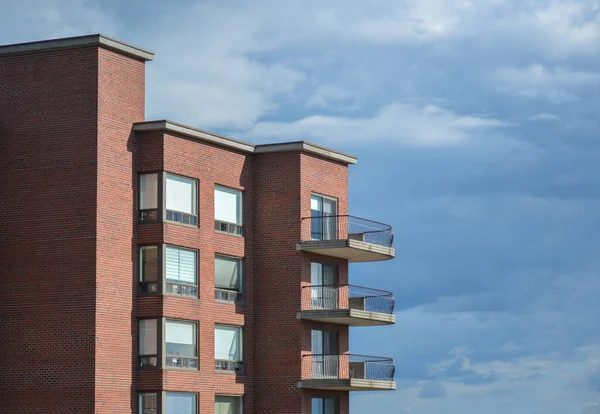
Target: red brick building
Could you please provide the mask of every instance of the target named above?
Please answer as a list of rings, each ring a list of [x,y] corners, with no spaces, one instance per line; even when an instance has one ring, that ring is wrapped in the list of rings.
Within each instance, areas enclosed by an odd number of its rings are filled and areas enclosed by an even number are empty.
[[[150,414],[227,413],[322,414],[349,413],[349,391],[395,389],[393,363],[390,359],[349,354],[348,327],[393,324],[393,296],[388,292],[349,285],[348,263],[393,259],[394,253],[390,226],[348,216],[348,165],[356,163],[355,157],[305,142],[253,145],[169,121],[144,120],[145,63],[154,59],[152,53],[100,35],[0,46],[0,413],[131,413]]]

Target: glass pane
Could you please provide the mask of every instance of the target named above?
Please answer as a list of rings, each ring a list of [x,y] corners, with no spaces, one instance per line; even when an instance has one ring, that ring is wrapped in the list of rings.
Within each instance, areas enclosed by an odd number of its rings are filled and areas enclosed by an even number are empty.
[[[241,332],[240,328],[223,326],[217,326],[215,329],[215,359],[224,360],[241,361],[240,355],[241,355],[239,347]]]
[[[336,400],[333,398],[327,398],[325,399],[324,400],[324,414],[335,414],[336,408]]]
[[[241,403],[242,399],[241,397],[225,396],[215,396],[215,414],[241,414]]]
[[[165,402],[166,414],[196,414],[196,394],[178,393],[171,393],[167,392],[165,395]]]
[[[233,189],[220,186],[215,186],[215,220],[223,221],[242,225],[242,192],[238,190]]]
[[[149,281],[154,282],[158,280],[159,269],[158,268],[158,250],[157,246],[149,246],[140,248],[140,281]]]
[[[188,322],[166,321],[166,332],[165,336],[166,350],[167,355],[175,356],[196,357],[196,343],[195,324]]]
[[[140,209],[154,209],[158,208],[158,176],[157,172],[152,174],[144,174],[140,175]]]
[[[240,285],[240,277],[242,260],[238,259],[220,256],[215,256],[215,285],[217,288],[230,289],[239,291]]]
[[[337,267],[336,265],[328,264],[324,264],[323,267],[323,284],[326,285],[335,285],[336,283],[336,271]]]
[[[157,355],[157,319],[148,319],[146,320],[139,320],[139,351],[140,355]]]
[[[324,414],[323,407],[323,399],[319,398],[312,398],[311,410],[311,414]]]
[[[323,285],[323,265],[320,263],[313,263],[315,262],[311,263],[311,284],[314,285]]]
[[[323,331],[319,330],[312,330],[311,333],[311,350],[312,354],[319,355],[323,354]]]
[[[139,393],[139,414],[158,414],[158,399],[156,393]]]
[[[197,284],[197,252],[193,250],[177,248],[172,246],[166,246],[166,253],[165,263],[166,275],[166,279],[172,281],[185,283],[195,285]]]
[[[166,183],[166,209],[194,215],[196,214],[196,184],[195,180],[178,176],[167,174]]]

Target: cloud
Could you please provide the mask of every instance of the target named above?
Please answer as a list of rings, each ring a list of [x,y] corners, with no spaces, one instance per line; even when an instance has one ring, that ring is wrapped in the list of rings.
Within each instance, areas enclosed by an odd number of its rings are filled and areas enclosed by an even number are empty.
[[[447,395],[446,389],[442,383],[438,382],[428,382],[423,384],[419,393],[418,396],[423,399],[428,399],[445,398]]]
[[[570,103],[578,100],[581,94],[585,93],[584,88],[600,83],[600,73],[585,72],[561,68],[549,69],[540,64],[535,64],[525,68],[506,67],[495,70],[490,78],[498,91],[525,98],[536,99],[544,99],[556,104]]]
[[[560,117],[558,115],[547,113],[541,113],[534,115],[529,118],[530,121],[536,121],[545,122],[560,121]]]
[[[390,144],[416,146],[445,146],[459,144],[471,139],[478,131],[508,126],[510,125],[495,118],[473,115],[460,115],[436,105],[419,106],[408,101],[386,105],[370,118],[356,118],[314,115],[292,122],[260,122],[242,135],[253,140],[282,140],[305,139],[331,144],[346,142],[362,145],[381,144]]]
[[[346,89],[332,85],[325,84],[318,87],[311,95],[305,105],[310,108],[322,108],[327,109],[349,111],[357,109],[356,97]]]

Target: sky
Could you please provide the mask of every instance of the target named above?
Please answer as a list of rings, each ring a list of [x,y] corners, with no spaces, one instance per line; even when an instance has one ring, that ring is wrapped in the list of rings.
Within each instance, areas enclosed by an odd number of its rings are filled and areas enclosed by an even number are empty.
[[[600,414],[600,140],[600,1],[585,0],[303,0],[204,1],[0,0],[0,44],[93,33],[102,33],[157,52],[155,61],[147,63],[147,119],[169,119],[256,143],[305,139],[359,156],[359,164],[350,167],[350,214],[392,224],[395,235],[396,260],[350,266],[350,283],[393,291],[396,298],[396,326],[351,329],[351,352],[395,358],[397,392],[352,393],[352,414]]]

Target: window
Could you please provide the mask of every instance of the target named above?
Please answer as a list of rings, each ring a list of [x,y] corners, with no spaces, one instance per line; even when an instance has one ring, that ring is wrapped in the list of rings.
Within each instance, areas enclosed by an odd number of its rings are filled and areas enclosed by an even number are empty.
[[[187,393],[183,393],[165,392],[165,414],[197,414],[197,398],[196,394]]]
[[[311,410],[311,414],[338,414],[339,410],[339,404],[337,398],[312,398]]]
[[[139,250],[139,263],[140,295],[158,295],[164,293],[197,298],[198,294],[198,266],[197,262],[198,252],[195,250],[168,245],[162,246],[142,246]]]
[[[313,309],[339,309],[338,298],[338,293],[337,278],[338,270],[337,265],[312,262],[311,265],[311,301]]]
[[[312,378],[317,379],[337,378],[339,375],[339,358],[338,335],[337,331],[314,330],[314,328],[311,332],[312,372]]]
[[[197,369],[197,327],[195,322],[158,319],[146,319],[139,321],[138,336],[139,340],[138,351],[139,364],[140,368],[161,368],[165,367],[178,368]],[[162,354],[157,353],[159,349],[162,349]]]
[[[222,325],[215,325],[215,371],[221,371],[240,372],[243,366],[242,349],[242,331],[241,327],[228,326]]]
[[[215,414],[242,414],[242,397],[238,396],[221,396],[217,395],[215,398]]]
[[[172,294],[176,294],[184,296],[192,296],[197,297],[197,251],[193,250],[180,248],[167,245],[165,251],[165,268],[166,292]]]
[[[139,411],[138,409],[139,414],[159,414],[158,405],[158,397],[157,393],[140,393],[139,396]]]
[[[243,212],[242,205],[242,192],[238,190],[233,189],[217,185],[215,188],[214,202],[215,206],[215,230],[219,231],[243,236],[242,217]]]
[[[198,224],[197,209],[197,181],[193,179],[180,176],[168,173],[160,172],[161,173],[140,174],[139,218],[140,223],[160,222],[164,220],[177,223],[195,226]]]
[[[166,173],[166,193],[165,197],[166,203],[166,220],[197,226],[197,191],[196,180]]]
[[[241,303],[242,296],[241,293],[243,269],[243,259],[217,255],[215,258],[215,299],[217,300],[235,303]]]
[[[150,174],[141,174],[140,178],[140,222],[154,222],[158,221],[158,173],[154,173]]]
[[[314,194],[311,197],[311,238],[314,240],[332,240],[337,239],[337,218],[337,200]]]
[[[156,319],[139,320],[139,363],[141,368],[157,367],[157,346],[158,342],[157,321]]]
[[[140,247],[139,256],[140,278],[140,291],[144,293],[158,293],[158,283],[160,272],[159,273],[158,252],[158,246],[146,246]]]
[[[188,322],[171,320],[167,320],[165,324],[165,359],[167,367],[186,368],[190,368],[197,369],[197,348],[196,341],[197,337],[196,330],[196,324],[192,322]]]

